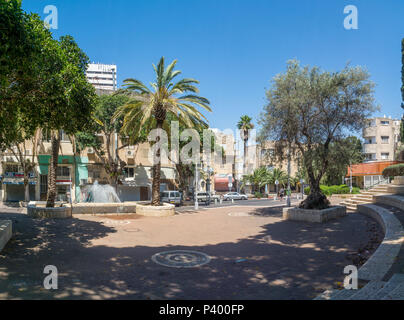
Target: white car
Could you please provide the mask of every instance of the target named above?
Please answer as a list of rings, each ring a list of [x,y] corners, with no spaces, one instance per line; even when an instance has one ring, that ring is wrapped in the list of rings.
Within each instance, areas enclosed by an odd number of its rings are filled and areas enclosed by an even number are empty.
[[[177,206],[181,205],[182,203],[182,198],[180,192],[176,191],[165,191],[161,192],[161,202],[173,204]]]
[[[209,202],[214,202],[216,198],[218,201],[220,198],[216,195],[212,194],[208,195],[210,194],[207,192],[198,192],[197,194],[197,198],[198,202],[206,202],[204,203],[211,201]]]
[[[234,200],[248,200],[248,199],[247,195],[238,193],[239,192],[229,192],[224,195],[223,198],[225,201]]]

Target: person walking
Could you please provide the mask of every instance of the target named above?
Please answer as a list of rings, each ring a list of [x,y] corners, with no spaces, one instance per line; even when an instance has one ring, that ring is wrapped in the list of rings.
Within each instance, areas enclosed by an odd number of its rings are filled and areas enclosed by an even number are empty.
[[[279,192],[279,196],[281,201],[283,200],[284,194],[284,190],[282,187]]]

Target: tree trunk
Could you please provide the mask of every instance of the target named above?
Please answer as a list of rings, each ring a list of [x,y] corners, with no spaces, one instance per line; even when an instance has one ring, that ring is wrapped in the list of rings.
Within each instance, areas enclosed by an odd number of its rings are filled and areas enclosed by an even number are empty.
[[[243,175],[247,175],[247,144],[248,138],[246,139],[244,139],[244,150],[243,167]]]
[[[53,133],[52,138],[52,144],[51,159],[49,168],[48,173],[48,187],[47,202],[46,207],[50,208],[49,207],[53,208],[55,206],[55,202],[57,194],[56,177],[56,172],[58,164],[58,157],[60,145],[60,140],[58,136],[58,133]]]
[[[318,181],[310,181],[310,193],[308,197],[301,203],[299,207],[305,209],[311,209],[320,210],[328,208],[330,205],[330,203],[326,196],[321,192],[320,186],[320,182]]]
[[[160,158],[161,152],[160,148],[159,148],[156,155],[157,163],[155,163],[152,169],[153,180],[152,183],[152,200],[151,205],[154,206],[159,206],[160,204],[160,193],[161,173],[161,160]],[[163,121],[157,121],[157,129],[161,129],[163,125]]]
[[[25,198],[25,202],[28,203],[30,202],[29,185],[29,179],[25,173],[24,176],[24,182]]]

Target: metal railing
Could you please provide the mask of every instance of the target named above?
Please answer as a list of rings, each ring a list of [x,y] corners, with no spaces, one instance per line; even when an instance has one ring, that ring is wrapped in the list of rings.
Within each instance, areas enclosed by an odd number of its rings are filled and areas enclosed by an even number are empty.
[[[364,188],[365,191],[367,191],[381,184],[387,184],[385,183],[389,184],[390,182],[390,178],[386,179],[388,180],[380,180],[375,183],[374,183],[371,185]]]

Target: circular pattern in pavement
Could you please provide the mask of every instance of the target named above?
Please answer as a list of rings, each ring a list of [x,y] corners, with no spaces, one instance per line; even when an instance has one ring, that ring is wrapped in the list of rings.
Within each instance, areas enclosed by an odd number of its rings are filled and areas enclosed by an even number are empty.
[[[131,221],[125,220],[120,220],[122,221],[116,220],[102,220],[101,222],[105,224],[112,225],[126,225],[131,223]]]
[[[160,252],[156,254],[151,257],[154,262],[163,266],[175,268],[191,268],[201,266],[206,264],[210,262],[210,257],[202,252],[183,250],[177,250],[173,251]]]
[[[236,217],[247,217],[252,216],[248,213],[244,212],[232,212],[228,214],[229,216]]]

